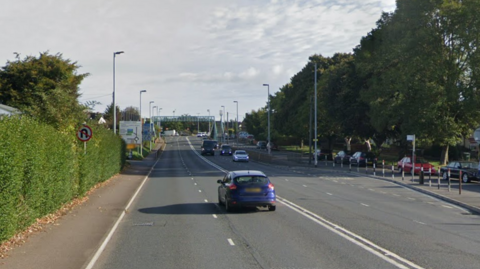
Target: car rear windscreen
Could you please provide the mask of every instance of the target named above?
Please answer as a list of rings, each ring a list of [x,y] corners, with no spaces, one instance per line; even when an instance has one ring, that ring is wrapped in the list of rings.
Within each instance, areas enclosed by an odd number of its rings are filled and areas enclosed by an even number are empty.
[[[242,176],[240,177],[235,178],[236,183],[239,185],[260,184],[266,184],[268,183],[268,179],[266,177],[258,176]]]

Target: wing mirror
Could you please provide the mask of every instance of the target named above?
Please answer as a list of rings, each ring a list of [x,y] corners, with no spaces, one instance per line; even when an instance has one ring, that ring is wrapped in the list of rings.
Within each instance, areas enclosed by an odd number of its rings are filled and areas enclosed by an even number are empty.
[[[222,182],[223,181],[219,179],[218,181],[217,179],[217,183],[221,184]]]

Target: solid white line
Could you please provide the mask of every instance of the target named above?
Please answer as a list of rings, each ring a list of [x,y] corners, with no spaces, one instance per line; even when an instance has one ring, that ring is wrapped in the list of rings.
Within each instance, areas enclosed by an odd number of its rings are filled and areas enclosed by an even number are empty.
[[[320,216],[285,199],[280,197],[277,194],[277,201],[285,205],[293,210],[318,224],[358,246],[378,257],[399,268],[404,269],[410,268],[400,263],[393,259],[394,258],[413,268],[420,269],[424,269],[422,267],[406,259],[405,259],[394,253],[377,245],[370,241],[344,228],[325,219]]]
[[[232,239],[228,238],[227,240],[231,246],[234,246],[235,245]]]
[[[122,212],[120,216],[117,220],[105,239],[85,269],[89,269],[93,268],[93,267],[100,256],[116,230],[119,224],[125,215],[125,213],[133,202],[140,191],[147,180],[153,169],[159,160],[158,158],[157,160],[150,170],[146,177],[144,179],[141,184],[136,191],[125,208]]]

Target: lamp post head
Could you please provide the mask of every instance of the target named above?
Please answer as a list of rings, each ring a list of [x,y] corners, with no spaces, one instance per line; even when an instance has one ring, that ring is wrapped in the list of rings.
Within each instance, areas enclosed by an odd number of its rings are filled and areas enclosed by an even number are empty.
[[[114,55],[118,55],[124,53],[124,51],[117,51],[119,52],[114,52]]]
[[[238,104],[238,101],[233,101],[233,102]]]
[[[263,86],[269,86],[269,84],[263,84]]]
[[[150,101],[150,105],[152,103],[154,103],[154,101]]]
[[[140,93],[146,92],[146,90],[141,90]]]

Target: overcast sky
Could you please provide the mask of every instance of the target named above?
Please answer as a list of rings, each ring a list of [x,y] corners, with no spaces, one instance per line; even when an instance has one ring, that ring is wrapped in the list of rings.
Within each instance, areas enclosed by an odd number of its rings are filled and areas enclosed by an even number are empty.
[[[14,52],[20,53],[22,59],[28,55],[38,56],[39,52],[62,53],[63,57],[77,62],[81,67],[78,73],[91,73],[80,86],[81,102],[96,100],[102,104],[95,107],[95,111],[103,112],[112,101],[113,83],[113,51],[126,51],[116,57],[116,87],[117,105],[122,109],[129,106],[139,107],[140,101],[140,90],[147,90],[142,95],[142,112],[144,116],[149,114],[149,102],[153,100],[153,105],[162,108],[160,115],[172,116],[175,109],[175,115],[208,115],[207,110],[218,119],[221,106],[225,106],[231,120],[236,117],[236,104],[232,101],[238,101],[239,119],[243,119],[245,113],[264,107],[267,101],[267,87],[262,87],[264,83],[270,84],[271,95],[290,81],[291,77],[302,69],[312,54],[331,56],[337,52],[350,52],[374,26],[383,11],[394,11],[396,0],[174,0],[139,0],[135,1],[119,0],[2,0],[0,11],[1,36],[0,65],[4,66],[8,60],[14,60]]]

